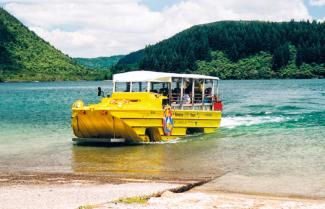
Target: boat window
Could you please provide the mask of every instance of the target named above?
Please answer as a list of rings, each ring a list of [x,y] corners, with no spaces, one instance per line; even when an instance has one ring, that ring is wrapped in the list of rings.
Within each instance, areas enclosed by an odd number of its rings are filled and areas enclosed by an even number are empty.
[[[195,79],[194,82],[194,103],[202,103],[202,99],[203,85],[204,80],[202,79]]]
[[[213,94],[215,94],[212,96],[218,96],[218,80],[213,80],[214,86],[213,84],[214,88]]]
[[[213,80],[207,79],[206,79],[204,83],[204,98],[203,102],[206,103],[211,103],[212,99],[212,91],[214,87],[213,86]]]
[[[147,82],[133,82],[132,85],[132,92],[146,92],[147,90]]]
[[[151,82],[151,85],[150,92],[162,94],[162,95],[167,96],[169,91],[169,83],[165,82]]]
[[[182,79],[180,78],[173,78],[172,81],[171,88],[171,92],[170,101],[176,103],[182,102],[181,101],[181,91]]]
[[[193,79],[190,79],[186,78],[185,77],[183,86],[184,92],[184,94],[192,94],[192,83]]]
[[[190,104],[192,100],[192,85],[193,79],[184,78],[183,87],[183,96],[182,100],[184,104]]]
[[[115,92],[130,92],[131,83],[129,82],[116,82],[115,85]]]

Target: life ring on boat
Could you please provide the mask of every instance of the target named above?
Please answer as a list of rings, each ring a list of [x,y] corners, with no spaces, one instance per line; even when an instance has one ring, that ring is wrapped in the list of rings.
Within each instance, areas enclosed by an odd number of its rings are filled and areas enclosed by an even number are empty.
[[[163,127],[164,133],[166,136],[170,136],[172,133],[173,127],[174,129],[174,122],[172,116],[172,110],[170,106],[168,105],[166,105],[164,109]]]

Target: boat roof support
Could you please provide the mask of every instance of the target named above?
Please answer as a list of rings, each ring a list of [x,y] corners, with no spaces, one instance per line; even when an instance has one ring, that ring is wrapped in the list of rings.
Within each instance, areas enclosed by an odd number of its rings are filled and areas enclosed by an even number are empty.
[[[192,109],[194,109],[195,95],[195,79],[192,79],[192,99],[191,97],[192,101]]]
[[[181,108],[183,111],[183,101],[184,87],[184,78],[181,78],[181,89],[180,87],[181,91],[180,100]]]

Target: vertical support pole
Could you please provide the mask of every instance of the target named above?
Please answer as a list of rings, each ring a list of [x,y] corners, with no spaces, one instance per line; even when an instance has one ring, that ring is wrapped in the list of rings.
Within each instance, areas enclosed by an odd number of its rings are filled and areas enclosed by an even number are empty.
[[[130,82],[130,92],[132,92],[133,86],[133,82]]]
[[[113,88],[112,92],[114,93],[116,90],[116,84],[113,80]]]
[[[213,100],[215,93],[215,80],[212,80],[212,93],[211,91],[212,95],[211,102],[212,104],[211,109],[213,112],[214,101]]]
[[[147,85],[147,92],[150,92],[150,88],[151,82],[148,82]]]
[[[192,79],[192,109],[194,109],[195,95],[195,79]]]
[[[168,85],[168,96],[169,104],[171,107],[172,103],[172,84],[173,80],[169,83],[168,83],[167,87]]]
[[[217,91],[216,95],[217,97],[217,101],[219,101],[219,80],[217,80]]]
[[[202,104],[202,110],[204,110],[204,105],[205,91],[205,79],[203,79],[202,90],[202,102],[201,100]]]
[[[213,97],[215,93],[214,88],[215,90],[215,80],[212,80],[212,90],[211,93]]]
[[[184,87],[184,79],[183,77],[181,81],[181,85],[180,90],[181,88],[180,97],[180,102],[181,108],[183,111],[183,101]]]

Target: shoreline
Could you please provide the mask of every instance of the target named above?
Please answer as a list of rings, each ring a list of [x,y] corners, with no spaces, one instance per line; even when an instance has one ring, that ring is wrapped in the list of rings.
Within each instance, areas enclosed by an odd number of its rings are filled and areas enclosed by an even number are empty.
[[[180,184],[189,184],[189,183],[205,181],[209,180],[211,178],[171,178],[151,177],[146,179],[139,177],[124,176],[114,175],[110,175],[103,173],[69,173],[71,172],[64,173],[52,172],[54,173],[46,172],[19,172],[15,171],[11,172],[0,172],[0,187],[6,186],[25,185],[60,185],[69,184],[73,183],[78,182],[89,184],[118,184],[140,182],[154,182]]]
[[[41,83],[45,83],[64,82],[94,82],[99,81],[97,82],[106,81],[112,81],[112,79],[104,79],[102,80],[42,80],[28,81],[30,80],[23,81],[25,80],[19,81],[0,81],[0,85],[2,83]],[[325,76],[324,78],[280,78],[262,79],[222,79],[222,81],[256,81],[275,80],[325,80]]]
[[[209,177],[199,177],[195,178],[191,177],[178,177],[180,178],[165,176],[167,177],[160,177],[149,176],[145,178],[141,177],[114,175],[109,175],[106,173],[83,173],[61,172],[38,172],[18,171],[6,172],[0,171],[0,187],[4,187],[22,185],[27,186],[44,185],[42,186],[51,185],[85,184],[101,185],[104,184],[112,184],[116,185],[128,183],[147,183],[154,182],[184,185],[191,188],[184,189],[187,191],[193,189],[198,191],[200,187],[200,192],[211,193],[227,193],[231,194],[233,193],[238,194],[268,197],[301,199],[316,200],[325,200],[325,197],[319,196],[280,193],[276,194],[271,192],[243,191],[237,191],[223,187],[222,184],[215,184],[220,180],[222,180],[224,184],[227,179],[224,179],[228,173],[224,173],[217,176]],[[185,192],[183,188],[177,191],[177,193]]]
[[[0,204],[8,208],[17,208],[28,205],[24,208],[42,208],[45,203],[51,205],[51,208],[77,208],[81,206],[88,206],[92,208],[171,208],[175,207],[180,208],[187,208],[186,206],[191,201],[203,208],[208,208],[207,206],[213,204],[217,209],[221,205],[227,204],[234,206],[231,208],[241,208],[241,206],[254,203],[251,208],[262,208],[262,205],[270,208],[284,204],[291,204],[293,208],[321,208],[325,207],[325,198],[314,198],[304,197],[275,195],[260,193],[242,193],[219,190],[210,191],[207,187],[214,179],[163,179],[153,178],[149,179],[137,178],[127,178],[110,176],[102,174],[51,173],[13,172],[0,172]],[[120,203],[116,202],[122,198],[133,198],[146,197],[146,204],[140,204],[136,202],[132,204]],[[26,198],[27,191],[29,195]]]

